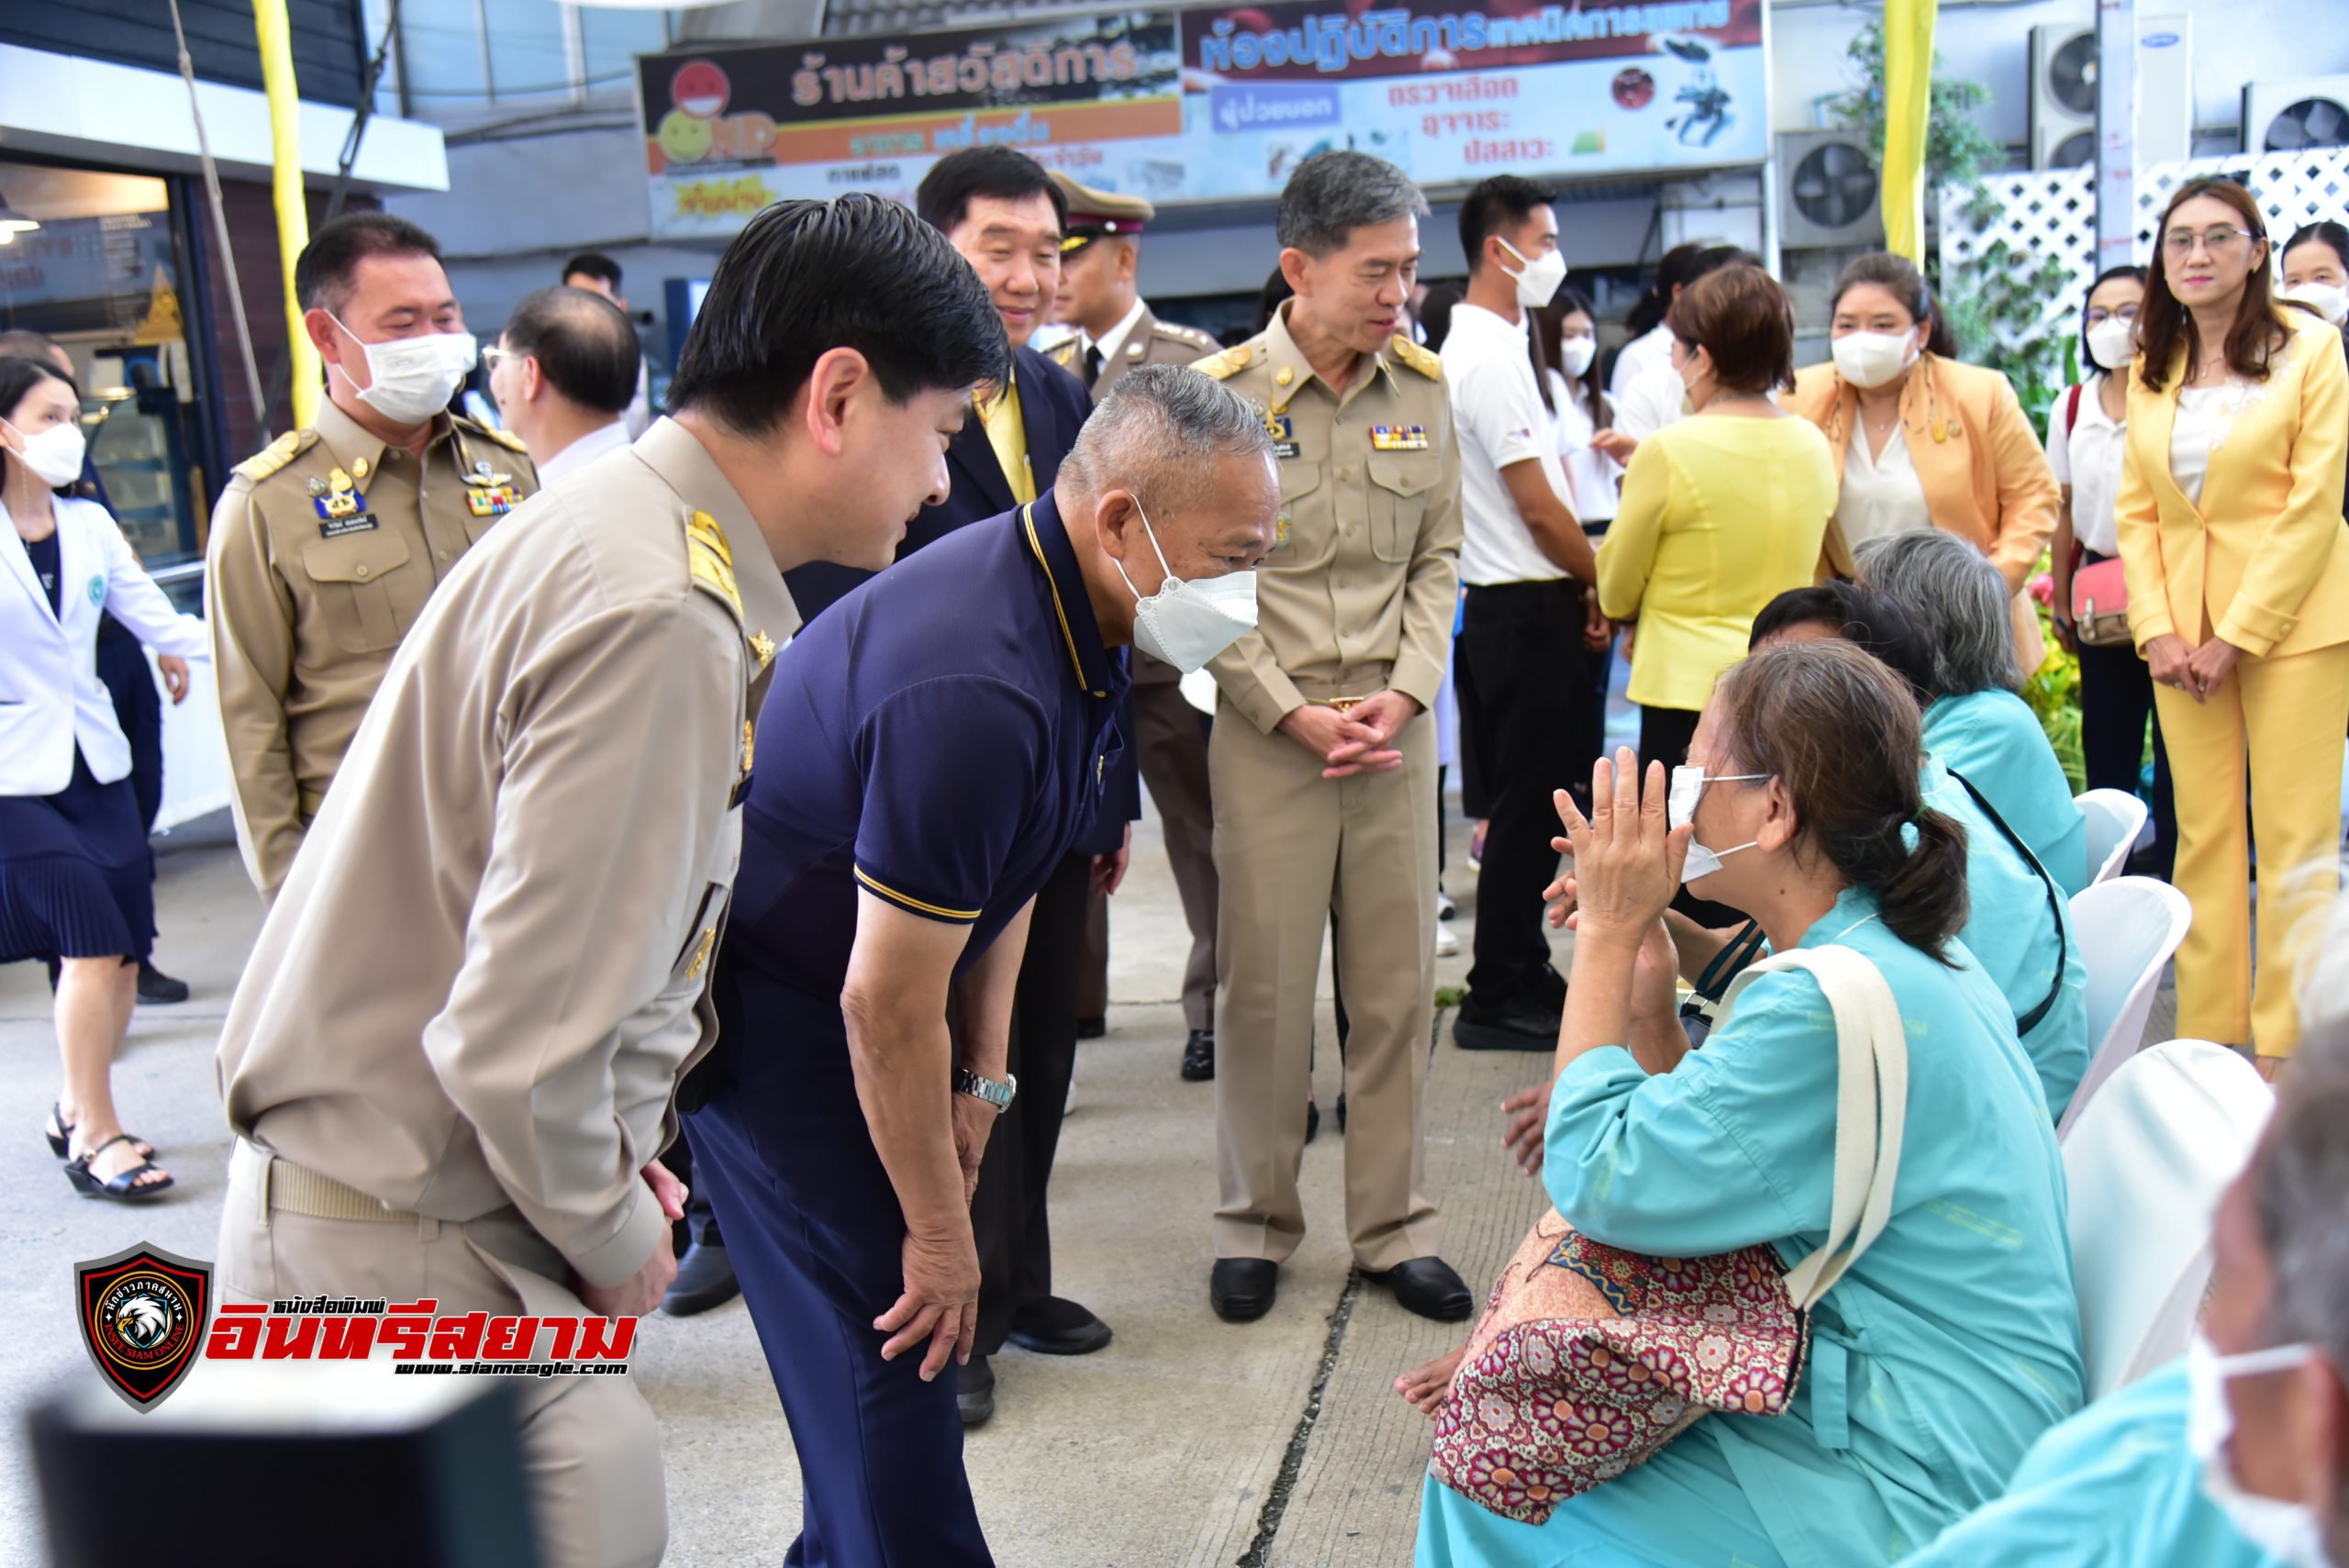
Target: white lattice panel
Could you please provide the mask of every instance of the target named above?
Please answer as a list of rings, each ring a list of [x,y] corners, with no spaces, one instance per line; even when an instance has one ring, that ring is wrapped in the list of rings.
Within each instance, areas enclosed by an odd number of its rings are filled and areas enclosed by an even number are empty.
[[[2071,281],[2046,302],[2043,328],[2067,328],[2096,271],[2094,170],[2084,167],[1986,175],[1979,193],[1946,189],[1942,193],[1939,251],[1944,285],[1958,284],[1996,241],[2032,263],[2050,258],[2065,266]],[[2138,217],[2134,260],[2150,261],[2155,223],[2177,185],[2196,177],[2221,175],[2243,180],[2266,214],[2269,236],[2278,244],[2304,224],[2321,219],[2349,221],[2349,149],[2322,149],[2287,154],[2222,156],[2154,165],[2139,172],[2134,193]]]

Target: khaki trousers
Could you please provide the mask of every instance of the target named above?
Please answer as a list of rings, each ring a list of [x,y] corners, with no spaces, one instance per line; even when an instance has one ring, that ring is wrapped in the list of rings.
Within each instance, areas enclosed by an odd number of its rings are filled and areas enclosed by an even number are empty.
[[[441,1317],[470,1312],[574,1317],[586,1309],[562,1281],[569,1273],[558,1252],[510,1210],[462,1224],[430,1219],[406,1223],[330,1219],[261,1208],[258,1161],[241,1142],[232,1163],[217,1251],[216,1274],[224,1301],[251,1302],[306,1296],[380,1296],[391,1302],[436,1297]],[[518,1391],[524,1471],[532,1490],[541,1562],[548,1568],[651,1568],[663,1555],[667,1535],[665,1498],[656,1421],[631,1376],[506,1378]]]
[[[1138,684],[1133,688],[1141,773],[1161,817],[1167,857],[1192,939],[1181,996],[1186,1029],[1212,1031],[1218,975],[1216,954],[1219,888],[1213,849],[1214,830],[1206,720],[1173,683]]]
[[[1215,859],[1219,880],[1216,1093],[1221,1200],[1214,1233],[1218,1257],[1286,1260],[1306,1232],[1297,1184],[1304,1137],[1319,952],[1331,915],[1351,1029],[1343,1068],[1350,1118],[1344,1143],[1347,1225],[1356,1262],[1374,1272],[1438,1251],[1435,1207],[1423,1193],[1420,1112],[1432,1025],[1435,861],[1435,727],[1422,715],[1397,737],[1404,764],[1386,773],[1323,780],[1320,762],[1283,733],[1263,734],[1226,704],[1209,742]]]
[[[2293,995],[2293,957],[2329,906],[2338,887],[2344,721],[2349,721],[2349,643],[2279,658],[2242,655],[2223,684],[2200,704],[2174,685],[2153,688],[2162,735],[2171,758],[2178,834],[2174,882],[2193,904],[2193,919],[2176,958],[2177,1033],[2254,1049],[2262,1056],[2289,1056],[2300,1030]],[[2250,849],[2256,840],[2260,902],[2254,973],[2250,901]]]

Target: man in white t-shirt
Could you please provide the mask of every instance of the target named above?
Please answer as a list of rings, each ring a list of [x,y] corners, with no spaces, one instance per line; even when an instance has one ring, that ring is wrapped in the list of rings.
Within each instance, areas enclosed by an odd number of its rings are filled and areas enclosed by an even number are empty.
[[[1552,791],[1588,774],[1591,759],[1576,754],[1584,708],[1595,696],[1579,674],[1587,610],[1583,584],[1596,579],[1594,550],[1564,498],[1568,490],[1529,351],[1528,313],[1548,303],[1565,275],[1551,193],[1521,176],[1496,176],[1475,186],[1462,205],[1459,229],[1471,276],[1441,351],[1462,450],[1464,621],[1453,661],[1464,748],[1475,757],[1490,816],[1479,879],[1473,968],[1453,1035],[1463,1048],[1553,1051],[1558,1035],[1565,984],[1550,963],[1542,894],[1557,871]]]

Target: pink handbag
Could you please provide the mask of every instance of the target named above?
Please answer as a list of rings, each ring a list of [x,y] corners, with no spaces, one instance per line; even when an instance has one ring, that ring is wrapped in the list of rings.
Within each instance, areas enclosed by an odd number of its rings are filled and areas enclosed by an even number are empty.
[[[2132,646],[2133,641],[2128,621],[2128,593],[2123,563],[2115,556],[2078,569],[2073,573],[2072,607],[2076,638],[2083,645],[2097,647]]]
[[[1497,1515],[1537,1526],[1562,1502],[1633,1469],[1712,1410],[1763,1417],[1783,1415],[1799,1381],[1808,1345],[1808,1313],[1881,1231],[1889,1215],[1906,1117],[1906,1032],[1888,986],[1872,962],[1851,948],[1831,946],[1772,955],[1753,964],[1731,989],[1723,1018],[1752,978],[1773,970],[1801,967],[1815,975],[1835,1012],[1840,1059],[1833,1195],[1827,1243],[1789,1271],[1767,1244],[1702,1259],[1651,1258],[1606,1246],[1577,1232],[1553,1209],[1535,1225],[1499,1277],[1463,1355],[1436,1427],[1431,1471],[1438,1481]]]

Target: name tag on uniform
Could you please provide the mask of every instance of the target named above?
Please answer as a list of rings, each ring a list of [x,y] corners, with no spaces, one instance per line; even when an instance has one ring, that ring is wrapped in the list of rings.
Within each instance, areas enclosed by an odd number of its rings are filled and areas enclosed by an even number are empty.
[[[320,522],[319,530],[322,539],[331,539],[356,533],[375,530],[379,526],[377,517],[371,513],[361,513],[354,516],[329,517]]]
[[[1278,460],[1297,459],[1300,454],[1299,444],[1295,440],[1291,418],[1285,415],[1275,414],[1267,416],[1266,428],[1273,439],[1275,454]]]
[[[1383,451],[1428,450],[1429,442],[1425,428],[1418,425],[1401,426],[1374,425],[1370,430],[1374,450]]]

